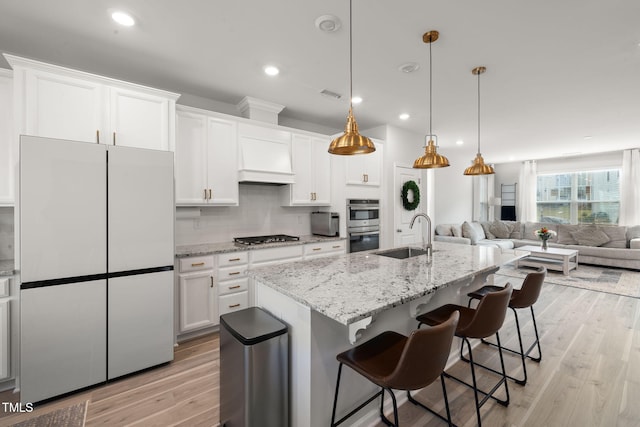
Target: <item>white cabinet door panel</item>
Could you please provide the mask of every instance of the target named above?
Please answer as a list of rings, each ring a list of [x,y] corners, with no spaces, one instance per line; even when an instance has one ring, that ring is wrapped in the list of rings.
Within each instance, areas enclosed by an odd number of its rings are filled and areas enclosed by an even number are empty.
[[[105,381],[106,377],[106,280],[93,281],[21,290],[21,364],[20,368],[21,396],[22,402],[35,402]]]
[[[176,204],[200,204],[205,202],[207,185],[207,121],[206,116],[178,110],[176,114],[176,200]]]
[[[238,204],[239,192],[237,174],[237,144],[236,125],[234,122],[212,118],[208,118],[208,136],[207,140],[208,178],[207,176],[208,187],[212,193],[209,203],[230,204]]]
[[[173,324],[173,271],[164,271],[155,273],[136,275],[108,279],[108,378],[110,379],[173,360],[173,345],[174,341]]]
[[[114,272],[173,265],[174,256],[173,231],[174,209],[173,186],[173,153],[164,151],[148,150],[127,147],[108,147],[108,160],[109,182],[108,186],[109,206],[109,272]]]
[[[213,271],[205,271],[203,272],[184,274],[180,275],[179,279],[180,297],[180,333],[215,325],[219,323],[217,296],[213,276]]]
[[[167,98],[121,88],[110,88],[110,128],[109,143],[121,146],[166,150],[170,150],[169,141],[169,102]]]
[[[14,170],[14,159],[17,159],[17,153],[14,148],[14,142],[12,130],[13,110],[12,97],[13,81],[10,71],[0,70],[0,204],[13,204],[15,199],[14,194]]]
[[[103,86],[94,82],[38,71],[28,70],[26,80],[26,125],[25,134],[88,142],[96,142],[97,137],[96,132],[104,129],[105,118],[103,117],[104,93]],[[100,135],[101,140],[107,135]]]
[[[107,211],[105,190],[106,186],[106,147],[101,145],[21,136],[21,207],[20,211],[21,231],[21,273],[23,282],[106,273],[106,217]]]

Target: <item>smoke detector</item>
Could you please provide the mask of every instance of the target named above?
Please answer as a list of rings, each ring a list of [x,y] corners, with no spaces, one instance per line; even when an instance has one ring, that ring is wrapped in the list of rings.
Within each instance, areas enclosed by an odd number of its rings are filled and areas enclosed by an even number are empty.
[[[315,27],[324,32],[334,32],[338,30],[341,26],[341,22],[339,18],[333,15],[322,15],[315,20]]]

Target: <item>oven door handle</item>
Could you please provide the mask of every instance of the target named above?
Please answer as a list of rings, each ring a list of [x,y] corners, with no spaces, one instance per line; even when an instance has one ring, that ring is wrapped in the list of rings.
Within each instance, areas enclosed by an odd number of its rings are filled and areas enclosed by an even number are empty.
[[[357,236],[374,235],[378,235],[379,233],[379,231],[373,231],[369,232],[353,232],[349,233],[351,237],[352,236]]]
[[[377,206],[370,206],[368,207],[349,207],[349,210],[354,211],[366,211],[375,210],[379,210],[379,207]]]

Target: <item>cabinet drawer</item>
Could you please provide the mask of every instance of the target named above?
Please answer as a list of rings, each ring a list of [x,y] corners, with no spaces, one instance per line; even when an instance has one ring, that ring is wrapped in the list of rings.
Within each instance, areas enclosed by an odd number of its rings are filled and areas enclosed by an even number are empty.
[[[316,243],[306,244],[304,248],[305,256],[315,255],[333,252],[338,253],[344,252],[346,248],[346,240],[339,240],[337,241],[320,242]]]
[[[219,309],[220,315],[239,310],[246,308],[248,308],[248,291],[244,291],[242,292],[219,296]]]
[[[3,278],[0,278],[0,297],[8,297],[10,294],[10,281],[11,279],[7,277]]]
[[[262,263],[281,260],[285,262],[290,259],[300,259],[303,254],[303,245],[295,245],[291,246],[287,246],[274,248],[270,248],[251,251],[251,263],[253,264]]]
[[[218,283],[218,289],[219,295],[224,295],[246,291],[248,290],[248,281],[249,279],[245,277],[245,278],[234,280],[229,280]]]
[[[218,270],[218,281],[220,282],[247,277],[248,268],[246,264],[242,265],[220,268]]]
[[[212,255],[210,256],[193,257],[181,258],[179,261],[179,270],[181,273],[186,272],[196,271],[203,270],[209,270],[213,269],[214,258]]]
[[[247,264],[248,260],[248,254],[245,250],[245,252],[236,252],[226,253],[218,255],[218,266],[223,267],[242,264]]]

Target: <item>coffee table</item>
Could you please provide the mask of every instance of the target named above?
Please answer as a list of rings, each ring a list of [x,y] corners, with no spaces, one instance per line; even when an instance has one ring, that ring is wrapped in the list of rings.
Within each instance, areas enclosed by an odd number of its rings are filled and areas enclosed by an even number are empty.
[[[555,248],[550,247],[544,250],[539,246],[526,245],[515,249],[529,251],[532,255],[515,261],[517,269],[520,265],[525,266],[539,267],[544,266],[550,270],[562,271],[564,275],[568,275],[570,271],[578,268],[578,250]]]

